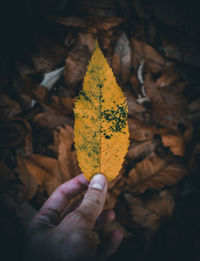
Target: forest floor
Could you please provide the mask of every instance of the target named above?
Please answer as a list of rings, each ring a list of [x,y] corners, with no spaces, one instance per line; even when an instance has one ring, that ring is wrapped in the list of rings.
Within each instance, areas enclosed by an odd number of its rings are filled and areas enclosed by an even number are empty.
[[[16,39],[19,49],[15,49],[18,55],[12,56],[13,50],[5,63],[1,62],[1,78],[0,101],[0,226],[1,232],[0,243],[7,260],[21,260],[21,253],[24,231],[29,221],[57,186],[81,173],[75,153],[73,128],[74,122],[73,110],[75,98],[81,89],[88,63],[94,50],[94,44],[96,39],[127,99],[128,107],[128,121],[131,141],[123,166],[117,179],[109,185],[109,194],[105,208],[115,208],[116,219],[109,228],[105,226],[104,231],[117,227],[124,232],[125,237],[119,249],[109,260],[135,260],[140,261],[153,260],[200,260],[200,254],[200,175],[200,77],[199,27],[187,21],[183,14],[169,4],[165,6],[155,5],[142,5],[140,1],[110,1],[85,1],[84,6],[80,0],[77,5],[72,6],[71,13],[67,8],[63,8],[58,15],[46,16],[39,31],[32,32],[31,38],[23,43],[21,39]],[[29,46],[23,49],[25,43]]]

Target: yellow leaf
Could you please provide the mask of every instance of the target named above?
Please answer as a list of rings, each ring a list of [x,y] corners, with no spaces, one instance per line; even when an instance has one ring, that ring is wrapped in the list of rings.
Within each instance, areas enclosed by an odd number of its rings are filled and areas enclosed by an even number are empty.
[[[97,173],[101,173],[105,175],[110,182],[118,175],[128,149],[129,143],[129,131],[127,121],[127,115],[128,111],[127,102],[121,89],[118,85],[112,71],[100,49],[97,42],[96,43],[95,50],[90,62],[84,79],[83,88],[80,92],[75,102],[75,106],[74,110],[75,120],[74,131],[76,152],[79,165],[85,177],[89,180]]]

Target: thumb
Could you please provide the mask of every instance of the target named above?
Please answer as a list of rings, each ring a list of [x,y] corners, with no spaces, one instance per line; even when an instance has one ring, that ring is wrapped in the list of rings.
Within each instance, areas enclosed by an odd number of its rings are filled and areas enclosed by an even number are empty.
[[[89,227],[93,228],[95,224],[97,218],[102,211],[103,210],[106,198],[108,184],[107,180],[105,176],[101,174],[97,174],[95,175],[94,175],[90,183],[89,188],[85,195],[81,204],[75,211],[78,214],[82,216],[80,217],[84,217],[86,223]]]

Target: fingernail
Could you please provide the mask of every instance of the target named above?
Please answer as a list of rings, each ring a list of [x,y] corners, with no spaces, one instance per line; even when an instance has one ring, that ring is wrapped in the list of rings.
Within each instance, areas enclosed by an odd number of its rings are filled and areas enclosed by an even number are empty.
[[[101,174],[98,174],[94,175],[91,181],[90,186],[91,188],[100,189],[98,190],[103,190],[105,185],[107,181],[105,176]]]

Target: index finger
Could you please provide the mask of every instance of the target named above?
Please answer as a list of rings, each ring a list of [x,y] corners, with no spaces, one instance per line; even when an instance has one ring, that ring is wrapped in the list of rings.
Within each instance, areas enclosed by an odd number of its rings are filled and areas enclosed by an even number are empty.
[[[35,221],[40,220],[45,221],[45,219],[48,221],[54,217],[54,219],[59,219],[63,211],[64,211],[68,204],[71,198],[76,195],[88,188],[88,182],[85,177],[81,174],[77,176],[61,185],[53,192],[49,198],[42,207],[38,213],[35,218]]]

